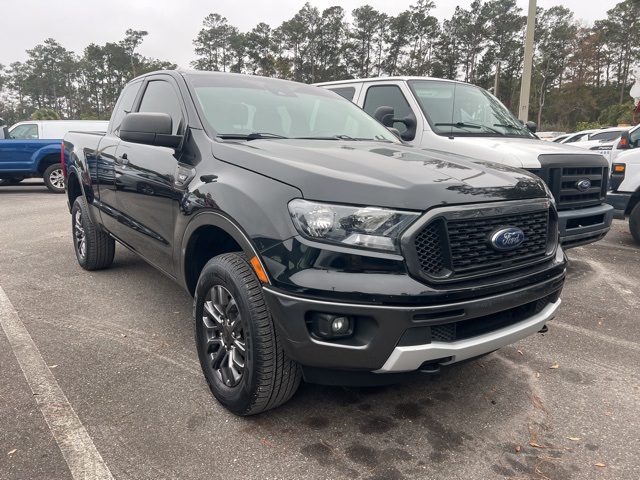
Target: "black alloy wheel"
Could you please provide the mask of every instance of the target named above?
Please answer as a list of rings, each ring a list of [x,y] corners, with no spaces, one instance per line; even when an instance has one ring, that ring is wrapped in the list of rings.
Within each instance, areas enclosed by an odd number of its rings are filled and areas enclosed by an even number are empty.
[[[213,258],[204,267],[199,278],[194,298],[194,315],[196,344],[200,362],[205,378],[214,397],[229,410],[238,415],[252,415],[277,407],[291,398],[297,389],[301,379],[301,367],[284,353],[258,280],[245,255],[241,253],[226,253]]]
[[[221,382],[228,387],[236,387],[241,381],[245,371],[246,353],[246,344],[241,316],[236,301],[229,291],[221,285],[216,285],[207,292],[204,304],[203,325],[208,346],[207,353],[211,368]]]
[[[77,260],[81,267],[87,270],[95,270],[107,268],[112,264],[115,253],[115,240],[106,233],[97,229],[91,221],[85,199],[82,196],[77,198],[74,202],[72,210],[72,237]]]

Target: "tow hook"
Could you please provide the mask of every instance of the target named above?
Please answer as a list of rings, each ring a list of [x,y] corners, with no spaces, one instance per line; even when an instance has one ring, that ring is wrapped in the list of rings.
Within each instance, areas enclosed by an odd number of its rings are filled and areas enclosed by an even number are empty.
[[[543,334],[548,332],[548,328],[546,324],[538,331],[538,333]]]
[[[424,364],[420,366],[419,371],[426,374],[439,374],[440,372],[440,365],[436,363],[431,363],[429,364]]]

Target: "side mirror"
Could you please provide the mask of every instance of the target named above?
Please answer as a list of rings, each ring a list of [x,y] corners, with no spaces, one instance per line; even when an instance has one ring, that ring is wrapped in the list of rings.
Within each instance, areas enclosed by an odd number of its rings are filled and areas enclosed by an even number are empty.
[[[620,139],[617,145],[617,149],[630,149],[631,147],[631,143],[630,132],[628,131],[623,131],[621,135]]]
[[[382,106],[378,107],[374,113],[374,118],[388,128],[392,128],[394,121],[394,107]]]
[[[165,113],[129,113],[124,118],[119,130],[119,135],[122,141],[155,146],[160,146],[172,148],[178,148],[182,141],[182,135],[172,135],[172,120],[171,116]]]
[[[380,122],[395,134],[393,127],[394,123],[398,122],[404,124],[406,128],[405,132],[399,135],[402,140],[409,141],[415,139],[417,123],[413,116],[408,116],[404,118],[395,118],[394,107],[382,106],[377,108],[374,114],[374,118]]]
[[[535,134],[537,130],[537,125],[535,122],[531,121],[527,121],[525,124],[525,125],[531,132]]]

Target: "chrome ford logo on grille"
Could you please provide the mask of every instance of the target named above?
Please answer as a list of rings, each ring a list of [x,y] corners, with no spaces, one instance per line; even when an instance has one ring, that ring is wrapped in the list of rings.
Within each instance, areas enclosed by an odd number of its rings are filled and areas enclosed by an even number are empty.
[[[581,179],[580,181],[576,182],[575,186],[579,191],[584,192],[588,190],[591,186],[591,181],[588,179]]]
[[[506,228],[496,231],[491,237],[491,245],[495,250],[502,251],[509,251],[517,248],[524,242],[525,238],[524,232],[518,228],[513,227],[511,228]]]

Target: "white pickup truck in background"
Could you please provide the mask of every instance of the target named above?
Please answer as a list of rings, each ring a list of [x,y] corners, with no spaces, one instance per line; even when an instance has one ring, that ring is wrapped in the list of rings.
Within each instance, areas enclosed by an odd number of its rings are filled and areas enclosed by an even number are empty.
[[[635,127],[630,131],[624,132],[618,142],[621,152],[616,157],[612,165],[612,171],[610,185],[611,189],[608,193],[607,200],[614,208],[614,218],[625,219],[629,215],[629,229],[635,241],[640,245],[640,147],[640,128]]]
[[[462,82],[424,77],[382,77],[318,83],[318,86],[332,90],[355,103],[387,126],[398,130],[402,139],[419,148],[433,151],[457,154],[525,169],[541,177],[549,187],[558,205],[560,239],[564,249],[594,242],[604,237],[609,230],[613,217],[613,208],[605,202],[609,173],[609,164],[602,155],[572,146],[539,140],[533,133],[534,125],[524,126],[498,99],[482,88]]]

